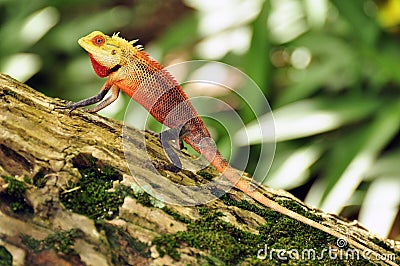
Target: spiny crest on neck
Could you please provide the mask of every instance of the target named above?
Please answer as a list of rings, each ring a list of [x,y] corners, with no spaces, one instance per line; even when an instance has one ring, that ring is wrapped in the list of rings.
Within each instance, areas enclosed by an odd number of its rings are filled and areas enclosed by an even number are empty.
[[[133,45],[139,40],[137,39],[130,41],[128,41],[125,39],[119,36],[119,32],[115,32],[111,37],[111,38],[116,40],[122,44],[125,45],[133,46],[135,48],[139,50],[143,50],[143,46],[139,44],[137,45]]]

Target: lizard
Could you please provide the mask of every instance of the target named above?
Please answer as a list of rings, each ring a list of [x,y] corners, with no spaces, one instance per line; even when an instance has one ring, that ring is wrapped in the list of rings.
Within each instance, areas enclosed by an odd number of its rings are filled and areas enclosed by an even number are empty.
[[[348,239],[344,235],[328,227],[284,207],[267,197],[254,187],[253,183],[248,181],[242,177],[238,170],[233,168],[217,149],[205,124],[189,100],[182,88],[171,74],[159,63],[143,50],[142,45],[134,45],[138,40],[128,41],[116,34],[109,36],[99,31],[95,31],[78,40],[79,45],[88,52],[95,73],[102,78],[109,77],[98,94],[86,99],[68,105],[62,108],[72,111],[78,108],[98,103],[94,108],[86,110],[91,113],[95,113],[114,102],[118,97],[121,90],[149,111],[154,118],[170,128],[162,132],[160,137],[163,143],[176,139],[178,147],[182,149],[182,141],[184,141],[200,154],[238,189],[266,207],[284,215],[341,239]],[[178,168],[182,167],[178,157],[168,148],[167,154],[170,159]],[[348,243],[362,250],[368,248],[349,238]],[[111,94],[108,98],[104,99],[106,95],[111,89]],[[377,253],[371,250],[372,255]]]

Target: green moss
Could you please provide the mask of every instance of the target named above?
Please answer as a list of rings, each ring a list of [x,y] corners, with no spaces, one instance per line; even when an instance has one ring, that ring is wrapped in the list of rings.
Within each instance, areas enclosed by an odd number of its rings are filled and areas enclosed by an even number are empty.
[[[124,200],[125,195],[123,190],[109,192],[108,190],[113,187],[113,181],[118,180],[120,176],[113,168],[107,167],[103,169],[94,168],[79,169],[82,177],[77,183],[71,183],[67,189],[71,191],[60,195],[60,199],[66,208],[70,209],[78,213],[83,214],[93,219],[111,219],[118,215],[119,206],[121,206]]]
[[[25,183],[18,180],[13,177],[7,176],[3,176],[4,180],[6,181],[8,185],[5,191],[4,200],[10,207],[13,212],[21,214],[32,213],[33,213],[33,209],[26,203],[25,198],[26,187]]]
[[[143,191],[134,194],[134,197],[137,201],[138,202],[144,206],[149,207],[153,207],[153,201],[151,196],[147,193]]]
[[[96,223],[98,230],[104,230],[111,248],[113,251],[112,257],[112,261],[114,265],[128,265],[132,256],[137,255],[144,258],[150,258],[150,252],[149,247],[147,244],[140,241],[132,237],[126,232],[123,229],[112,226],[101,221]]]
[[[13,257],[12,256],[7,250],[4,246],[0,246],[0,266],[11,266],[13,261]]]
[[[96,164],[97,160],[97,158],[91,156],[90,158],[89,156],[89,160],[90,164],[94,166]]]
[[[265,208],[260,208],[255,205],[248,202],[244,200],[242,201],[236,201],[232,199],[226,194],[220,198],[226,205],[231,206],[235,206],[240,208],[246,210],[253,212],[263,217],[270,215],[271,212],[274,212],[269,209]],[[310,219],[318,222],[322,221],[322,218],[312,213],[306,211],[303,206],[296,202],[287,200],[280,200],[282,201],[277,201],[278,203],[286,208],[302,215]]]
[[[199,208],[199,211],[204,215],[199,220],[189,223],[186,232],[179,232],[155,238],[152,242],[157,245],[157,249],[161,256],[167,254],[177,261],[181,258],[177,250],[183,242],[190,246],[209,252],[213,258],[221,262],[232,264],[239,262],[241,258],[250,256],[250,254],[257,254],[257,245],[254,244],[257,235],[240,230],[218,218],[223,214],[211,211],[206,208]]]
[[[32,181],[29,177],[25,176],[24,177],[24,182],[31,185],[32,183]]]
[[[278,203],[286,208],[302,215],[303,216],[308,218],[317,222],[320,222],[324,220],[321,217],[314,214],[308,211],[302,206],[298,203],[293,201],[287,200],[280,200],[282,201],[277,201]]]
[[[45,249],[51,248],[57,251],[57,252],[61,252],[65,254],[69,254],[73,252],[74,239],[80,236],[80,232],[76,229],[70,229],[72,230],[57,232],[59,233],[52,234],[46,238],[43,242],[43,245]]]
[[[174,218],[174,220],[179,221],[183,223],[187,224],[191,222],[191,220],[175,212],[171,209],[166,206],[165,206],[161,209],[165,212]]]
[[[100,162],[96,159],[90,156],[80,155],[75,161],[74,166],[76,166],[80,172],[82,177],[78,182],[68,184],[67,190],[68,192],[60,194],[60,200],[66,208],[78,213],[85,215],[92,219],[113,219],[119,214],[119,207],[123,204],[125,196],[130,196],[135,199],[144,206],[163,208],[164,204],[152,197],[144,190],[137,186],[127,187],[123,185],[119,185],[113,189],[113,182],[117,180],[122,180],[121,175],[112,167],[102,167]]]
[[[165,203],[160,200],[153,197],[148,193],[147,194],[146,190],[151,190],[151,187],[147,188],[146,186],[142,187],[139,186],[133,183],[132,183],[130,188],[125,188],[130,190],[127,194],[136,199],[137,201],[138,202],[144,206],[149,207],[154,207],[159,208],[161,209],[165,207]]]
[[[42,240],[37,240],[29,236],[22,236],[22,242],[31,249],[35,252],[39,252],[44,250],[53,249],[57,252],[60,252],[69,255],[76,253],[73,248],[74,242],[75,239],[82,236],[81,232],[76,229],[71,229],[71,230],[56,232],[58,233],[51,234],[46,238]]]
[[[5,180],[8,184],[8,186],[6,190],[6,193],[17,198],[23,198],[26,191],[26,187],[24,183],[18,180],[17,180],[13,177],[9,177],[5,176],[4,178]]]
[[[327,252],[336,245],[336,238],[325,233],[275,212],[265,208],[260,208],[245,201],[235,202],[228,197],[224,197],[224,201],[247,210],[254,212],[263,217],[267,222],[258,227],[259,234],[255,234],[241,230],[230,224],[220,219],[222,213],[213,211],[205,207],[198,208],[199,213],[203,216],[199,219],[188,223],[187,231],[165,235],[155,238],[153,242],[157,245],[157,249],[161,256],[167,254],[175,260],[180,260],[178,248],[182,246],[190,246],[204,251],[211,256],[206,260],[212,264],[217,264],[236,265],[244,262],[250,265],[277,265],[282,263],[286,263],[290,265],[308,265],[316,263],[320,265],[347,265],[352,264],[364,265],[368,262],[361,257],[358,259],[349,257],[348,261],[345,256],[332,261]],[[286,252],[286,258],[279,258],[279,250],[292,251],[299,251],[300,256],[302,251],[312,250],[316,257],[307,257],[296,259],[290,256]],[[264,250],[268,256],[267,259],[257,258],[258,252],[263,255]],[[326,251],[325,256],[319,260],[315,259]]]
[[[205,168],[205,169],[200,170],[196,172],[196,174],[201,176],[207,180],[211,180],[216,176],[214,175],[211,173],[210,174],[210,170],[209,168]]]
[[[41,241],[33,238],[29,236],[25,235],[22,235],[21,238],[23,243],[32,250],[36,252],[39,252],[37,251],[41,250]]]
[[[167,254],[173,259],[177,261],[180,260],[180,255],[177,249],[181,246],[180,242],[181,240],[181,236],[176,234],[167,234],[153,239],[153,244],[155,244],[158,252],[161,257],[163,257]]]
[[[36,187],[41,188],[43,188],[45,185],[47,181],[47,179],[44,174],[39,173],[37,174],[33,177],[33,183]]]

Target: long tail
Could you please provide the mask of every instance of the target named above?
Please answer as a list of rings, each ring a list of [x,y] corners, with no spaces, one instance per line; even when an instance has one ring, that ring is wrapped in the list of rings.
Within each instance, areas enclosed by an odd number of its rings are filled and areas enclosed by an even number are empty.
[[[274,201],[268,198],[258,190],[255,188],[256,184],[252,184],[248,181],[243,178],[238,170],[233,168],[229,164],[222,155],[218,152],[216,152],[215,156],[210,162],[213,166],[231,182],[235,187],[243,192],[255,200],[267,207],[282,214],[286,215],[294,219],[331,234],[332,230],[318,223],[288,209],[280,205]],[[342,235],[338,233],[338,237],[342,237]]]
[[[211,159],[207,153],[203,154],[204,157],[209,160],[211,164],[233,184],[237,188],[255,200],[267,207],[277,212],[322,231],[334,236],[339,239],[346,239],[347,243],[361,250],[368,250],[372,256],[379,259],[381,255],[375,251],[355,241],[347,236],[345,236],[341,233],[290,210],[280,205],[274,201],[268,198],[258,190],[256,189],[255,185],[253,185],[242,177],[240,172],[229,165],[229,164],[221,154],[217,150]],[[390,265],[398,265],[389,259],[384,261]],[[376,250],[379,250],[379,247],[376,247]]]
[[[267,207],[276,211],[287,215],[297,220],[306,218],[296,213],[291,211],[271,200],[264,195],[258,190],[256,188],[257,185],[251,183],[243,178],[242,177],[240,171],[232,167],[221,154],[220,154],[218,150],[213,158],[208,158],[211,164],[232,183],[235,187],[243,192],[255,200]],[[315,223],[314,221],[311,222]]]

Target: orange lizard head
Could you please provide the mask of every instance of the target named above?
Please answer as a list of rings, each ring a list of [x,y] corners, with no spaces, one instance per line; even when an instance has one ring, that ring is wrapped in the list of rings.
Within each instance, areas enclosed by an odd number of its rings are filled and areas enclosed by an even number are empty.
[[[79,39],[78,41],[79,45],[83,48],[89,53],[92,64],[95,71],[100,77],[105,77],[109,75],[112,71],[114,69],[122,65],[124,60],[124,48],[126,51],[126,47],[132,47],[132,44],[137,40],[129,42],[115,34],[110,37],[99,31],[94,31],[88,35]]]

